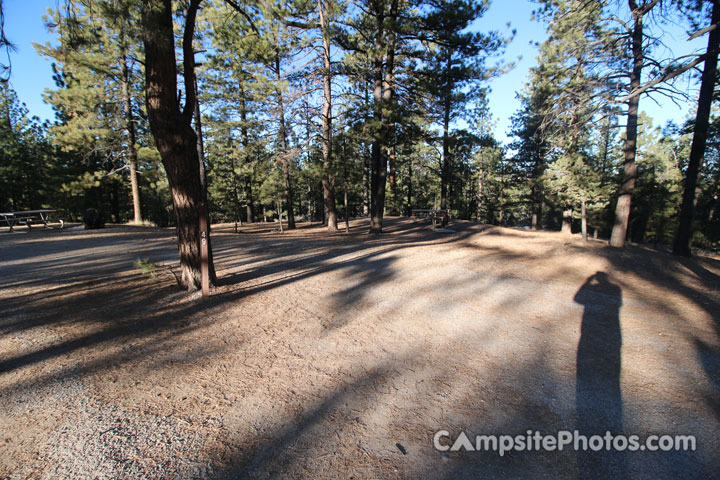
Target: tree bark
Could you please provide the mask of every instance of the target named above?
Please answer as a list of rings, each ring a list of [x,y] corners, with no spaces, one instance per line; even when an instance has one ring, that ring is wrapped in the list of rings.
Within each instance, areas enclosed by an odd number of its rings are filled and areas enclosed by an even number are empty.
[[[195,96],[193,80],[194,74],[194,59],[186,57],[184,72],[187,102],[181,112],[177,99],[177,77],[171,0],[144,0],[142,18],[143,41],[145,49],[146,75],[146,100],[150,126],[168,178],[176,219],[181,272],[180,283],[189,290],[198,290],[201,285],[200,235],[199,220],[202,213],[207,214],[207,206],[203,201],[196,144],[197,139],[191,125]],[[192,39],[199,0],[193,0],[188,8],[183,45],[185,56],[192,56]],[[210,247],[209,258],[210,282],[214,283],[216,279]]]
[[[637,166],[635,162],[637,146],[637,131],[639,100],[640,95],[628,99],[628,110],[625,143],[624,147],[623,180],[616,206],[614,224],[611,236],[610,245],[614,247],[624,247],[627,237],[629,216],[631,208],[632,196],[637,176]],[[644,59],[643,50],[643,15],[648,12],[639,8],[634,0],[629,0],[629,5],[634,17],[634,22],[632,36],[632,46],[633,66],[630,78],[630,92],[640,87],[642,68]]]
[[[582,238],[584,242],[587,242],[588,238],[587,233],[587,225],[586,208],[586,204],[584,200],[583,200],[581,204],[581,230]]]
[[[485,179],[483,170],[478,173],[478,178],[476,198],[477,203],[476,212],[476,220],[478,223],[482,223],[482,218],[483,196]]]
[[[136,133],[134,116],[132,108],[132,101],[130,93],[130,73],[127,61],[127,57],[123,54],[123,60],[121,86],[124,104],[124,110],[126,127],[128,134],[128,162],[130,173],[131,193],[133,202],[134,224],[142,224],[141,205],[137,172],[138,160],[136,146]]]
[[[398,12],[398,0],[391,0],[388,21],[388,29],[385,28],[385,1],[374,2],[376,25],[376,46],[373,61],[374,84],[373,97],[373,103],[375,127],[373,135],[371,158],[371,233],[381,233],[384,211],[388,161],[388,139],[393,137],[394,113],[386,115],[382,112],[384,108],[390,109],[394,98],[394,61],[396,42],[396,23]]]
[[[293,190],[289,153],[288,132],[285,117],[285,109],[282,91],[279,84],[281,80],[281,70],[279,54],[276,51],[275,60],[275,67],[276,79],[278,83],[277,90],[277,95],[279,114],[279,133],[282,151],[280,161],[284,177],[285,191],[288,220],[288,229],[295,229]]]
[[[384,19],[385,9],[384,2],[380,1],[373,4],[376,8],[376,52],[373,59],[373,70],[374,78],[373,99],[374,127],[371,151],[371,208],[371,222],[370,233],[381,233],[384,207],[387,160],[384,145],[384,133],[380,127],[383,123],[383,83],[384,69],[382,53],[385,42],[384,27]]]
[[[246,164],[250,164],[249,144],[250,146],[247,120],[247,110],[244,87],[243,88],[242,82],[239,86],[241,97],[240,95],[241,137],[241,141],[243,148],[243,157]],[[244,186],[246,202],[246,219],[247,223],[253,223],[254,219],[253,199],[252,188],[252,176],[249,172],[244,177]]]
[[[696,197],[697,179],[704,155],[706,146],[710,112],[715,84],[718,60],[718,50],[720,46],[720,29],[716,28],[711,31],[708,40],[707,55],[702,75],[695,123],[688,166],[686,172],[683,197],[680,213],[678,230],[673,245],[673,254],[683,256],[691,256],[692,227],[694,216]],[[716,25],[720,20],[720,8],[717,2],[713,2],[711,25]]]
[[[408,156],[408,165],[407,188],[407,200],[406,215],[410,216],[412,212],[413,181],[413,167],[412,156]]]
[[[449,128],[451,108],[451,90],[449,78],[451,74],[451,53],[448,51],[446,78],[447,85],[444,94],[445,98],[443,116],[443,129],[442,152],[441,175],[441,202],[440,209],[448,209],[448,199],[449,165]]]
[[[334,232],[338,230],[334,183],[331,173],[332,155],[332,96],[331,83],[332,77],[330,55],[329,25],[325,12],[325,0],[318,0],[317,5],[320,21],[320,28],[323,47],[322,52],[324,68],[323,75],[322,133],[323,174],[322,179],[323,198],[325,207],[328,230]]]

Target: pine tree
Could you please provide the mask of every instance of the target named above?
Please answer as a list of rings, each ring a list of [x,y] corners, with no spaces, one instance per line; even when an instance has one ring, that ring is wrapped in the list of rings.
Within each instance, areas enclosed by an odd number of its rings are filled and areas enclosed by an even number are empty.
[[[504,70],[498,66],[491,67],[486,65],[488,57],[502,53],[504,45],[509,41],[496,32],[485,34],[467,31],[470,24],[482,16],[488,8],[488,3],[471,0],[455,0],[447,2],[432,2],[426,6],[422,21],[425,25],[419,37],[427,52],[422,59],[422,67],[419,72],[424,80],[423,84],[428,96],[427,115],[441,125],[442,158],[441,163],[441,209],[451,208],[448,202],[448,191],[454,167],[450,152],[452,126],[460,119],[468,120],[472,124],[478,123],[483,116],[487,115],[486,90],[482,84],[500,73]]]
[[[59,46],[36,45],[37,51],[55,60],[57,90],[48,92],[46,98],[54,107],[61,124],[53,129],[57,139],[69,150],[83,156],[91,164],[95,164],[107,174],[104,182],[109,184],[113,198],[111,206],[113,220],[119,221],[120,214],[117,178],[109,176],[125,167],[129,170],[134,222],[142,222],[138,175],[138,148],[145,142],[137,119],[142,116],[142,85],[139,68],[139,32],[135,26],[137,19],[128,1],[120,2],[95,1],[83,7],[74,9],[67,15],[60,11],[51,12],[52,18],[46,20],[52,31],[58,34]]]
[[[678,230],[673,246],[673,254],[687,256],[691,256],[691,243],[695,204],[695,195],[698,175],[706,147],[709,125],[710,113],[717,76],[718,52],[720,48],[720,32],[717,27],[720,21],[720,5],[716,2],[712,2],[710,25],[716,28],[710,32],[708,39],[707,54],[701,79],[700,91],[697,104],[697,111],[694,125],[693,138],[688,165],[685,175],[685,181],[683,198],[680,213]]]
[[[185,11],[182,46],[183,58],[183,77],[186,101],[182,109],[177,101],[177,73],[172,2],[168,0],[144,0],[142,10],[142,28],[145,57],[147,108],[151,129],[168,177],[176,218],[181,270],[181,282],[186,289],[195,290],[201,286],[200,224],[201,216],[208,219],[207,206],[203,201],[203,190],[199,175],[199,162],[197,148],[197,137],[191,125],[195,104],[195,62],[193,44],[196,17],[200,1],[192,0]],[[211,248],[208,244],[208,263],[210,282],[216,282]]]

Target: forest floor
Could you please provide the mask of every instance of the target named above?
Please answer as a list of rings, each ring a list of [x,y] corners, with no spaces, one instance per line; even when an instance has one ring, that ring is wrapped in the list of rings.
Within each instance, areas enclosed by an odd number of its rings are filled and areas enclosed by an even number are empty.
[[[475,478],[480,477],[529,478],[711,478],[720,471],[720,259],[707,257],[683,259],[641,246],[610,250],[606,243],[555,234],[453,221],[454,233],[434,233],[427,224],[389,217],[384,235],[367,235],[367,220],[353,220],[351,232],[330,235],[314,224],[281,235],[268,224],[245,225],[237,235],[229,224],[214,227],[213,246],[220,285],[208,299],[179,292],[171,275],[143,276],[133,263],[140,257],[173,267],[178,262],[173,230],[111,225],[100,231],[69,229],[0,235],[0,478]],[[495,434],[524,435],[528,429],[546,434],[576,429],[587,435],[602,433],[695,435],[696,452],[631,452],[519,451],[507,453],[435,450],[434,432],[449,430],[451,443],[461,431],[470,436]]]

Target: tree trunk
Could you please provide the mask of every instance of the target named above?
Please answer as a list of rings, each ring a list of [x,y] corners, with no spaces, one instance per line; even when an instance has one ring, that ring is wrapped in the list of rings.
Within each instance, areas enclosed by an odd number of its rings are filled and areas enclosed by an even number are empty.
[[[406,215],[410,216],[412,212],[412,203],[413,187],[412,183],[413,175],[413,169],[412,156],[408,156],[408,167],[407,186],[408,190],[407,191],[407,200]]]
[[[241,140],[243,148],[243,155],[245,163],[249,165],[251,157],[249,153],[249,135],[247,121],[247,109],[245,99],[244,87],[241,83],[239,87],[241,92],[240,101],[241,131]],[[247,223],[253,223],[254,219],[252,185],[252,176],[250,173],[246,173],[244,177],[244,185],[246,204],[246,219]]]
[[[382,103],[383,99],[383,80],[384,68],[381,50],[385,43],[384,34],[384,2],[378,2],[380,11],[376,11],[376,51],[373,61],[374,84],[373,97],[374,122],[376,127],[373,132],[373,138],[371,150],[371,205],[370,217],[371,224],[370,233],[381,233],[384,208],[387,161],[385,154],[384,141],[384,132],[377,126],[383,123]]]
[[[200,232],[199,221],[203,209],[207,215],[207,206],[203,201],[196,144],[197,140],[191,124],[195,96],[193,81],[194,72],[193,59],[186,59],[184,72],[187,103],[181,112],[177,100],[177,77],[171,0],[144,0],[142,18],[143,40],[145,49],[147,110],[151,129],[167,175],[176,218],[181,273],[180,282],[188,290],[198,290],[201,285]],[[193,0],[188,9],[183,46],[186,56],[192,56],[192,38],[196,13],[200,1]],[[211,251],[209,247],[209,257],[210,283],[216,281]]]
[[[335,203],[334,181],[331,175],[332,151],[332,105],[331,74],[329,28],[328,20],[325,14],[325,0],[318,0],[317,4],[320,21],[320,28],[323,46],[322,53],[324,67],[323,76],[322,134],[322,144],[323,166],[322,186],[324,203],[327,214],[326,218],[328,230],[332,232],[337,231],[337,213]]]
[[[285,109],[282,91],[280,87],[281,75],[281,70],[279,54],[276,51],[275,58],[276,80],[278,83],[277,90],[277,94],[279,114],[279,132],[281,145],[282,149],[280,161],[284,177],[284,181],[288,221],[288,229],[295,229],[293,191],[289,153],[288,134],[285,118]]]
[[[476,220],[478,223],[482,223],[482,211],[483,203],[484,181],[484,172],[480,171],[478,175],[478,180],[476,198],[477,202],[476,213]]]
[[[389,148],[389,184],[392,196],[392,203],[391,205],[392,215],[397,215],[396,207],[399,203],[397,197],[396,170],[396,162],[397,158],[396,145],[396,139],[394,135],[391,139],[392,143]],[[393,129],[394,131],[396,127],[394,124]]]
[[[232,153],[232,146],[233,148],[232,140],[230,136],[230,132],[228,132],[228,149],[230,152],[230,179],[232,183],[233,204],[234,226],[235,233],[238,233],[238,224],[242,227],[242,219],[240,213],[240,202],[238,185],[239,181],[236,169],[235,159]]]
[[[364,143],[363,148],[364,171],[363,172],[363,216],[368,217],[370,214],[370,196],[371,170],[371,161],[372,161],[370,153],[366,143]]]
[[[137,171],[138,160],[136,146],[136,133],[134,117],[132,109],[132,102],[129,85],[130,81],[130,74],[127,62],[127,57],[123,54],[123,59],[121,87],[124,103],[124,108],[126,128],[128,133],[128,162],[130,173],[131,192],[132,196],[134,217],[133,221],[136,225],[142,223],[141,205],[140,198]]]
[[[572,233],[572,217],[573,211],[572,207],[567,207],[563,212],[561,232],[568,235]]]
[[[450,92],[446,92],[444,106],[443,129],[442,152],[441,175],[441,209],[447,209],[448,207],[447,195],[449,178],[449,130],[451,102],[450,96]],[[450,74],[450,56],[448,56],[447,65],[448,70],[446,74],[448,77]]]
[[[584,242],[587,242],[588,238],[587,233],[587,225],[586,208],[586,204],[584,200],[583,200],[581,204],[581,228],[582,238]]]
[[[349,233],[349,208],[348,195],[348,191],[347,182],[344,186],[344,197],[345,219],[345,229],[346,233]]]
[[[396,37],[395,24],[398,12],[398,0],[391,0],[389,23],[386,38],[385,25],[385,2],[379,2],[375,3],[376,35],[376,51],[373,61],[374,85],[373,98],[374,117],[376,125],[382,125],[382,128],[376,128],[373,134],[373,138],[371,162],[372,167],[371,182],[371,233],[381,233],[384,210],[388,160],[387,151],[388,138],[393,138],[394,112],[384,116],[383,109],[390,108],[394,94],[394,62]]]
[[[698,100],[698,105],[688,166],[685,179],[683,198],[680,212],[679,225],[673,246],[673,253],[677,255],[691,256],[692,223],[693,224],[696,196],[697,179],[706,148],[707,135],[718,60],[718,48],[720,48],[720,30],[716,28],[710,32],[707,49],[708,57],[705,61]],[[720,20],[720,8],[717,2],[713,2],[711,25],[717,25]]]
[[[637,177],[636,152],[638,113],[640,95],[637,95],[628,100],[628,109],[623,169],[624,174],[615,212],[615,219],[610,241],[610,245],[614,247],[623,247],[627,238],[628,224],[631,207],[632,195]],[[629,0],[629,4],[633,13],[634,23],[632,38],[633,67],[630,78],[630,92],[640,87],[642,68],[644,59],[643,50],[643,11],[639,10],[634,0]]]

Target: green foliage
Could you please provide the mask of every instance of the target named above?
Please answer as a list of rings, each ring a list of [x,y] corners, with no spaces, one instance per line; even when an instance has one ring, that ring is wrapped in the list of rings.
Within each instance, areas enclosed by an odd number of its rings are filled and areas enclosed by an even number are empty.
[[[45,140],[45,126],[40,124],[37,118],[29,118],[26,106],[20,103],[15,93],[7,83],[0,83],[0,209],[4,211],[11,210],[34,209],[49,205],[48,201],[54,190],[53,177],[48,178],[49,168],[53,158],[54,150]]]
[[[148,258],[138,258],[134,263],[135,267],[140,270],[141,274],[149,276],[154,279],[158,276],[156,273],[159,268],[157,264]]]

